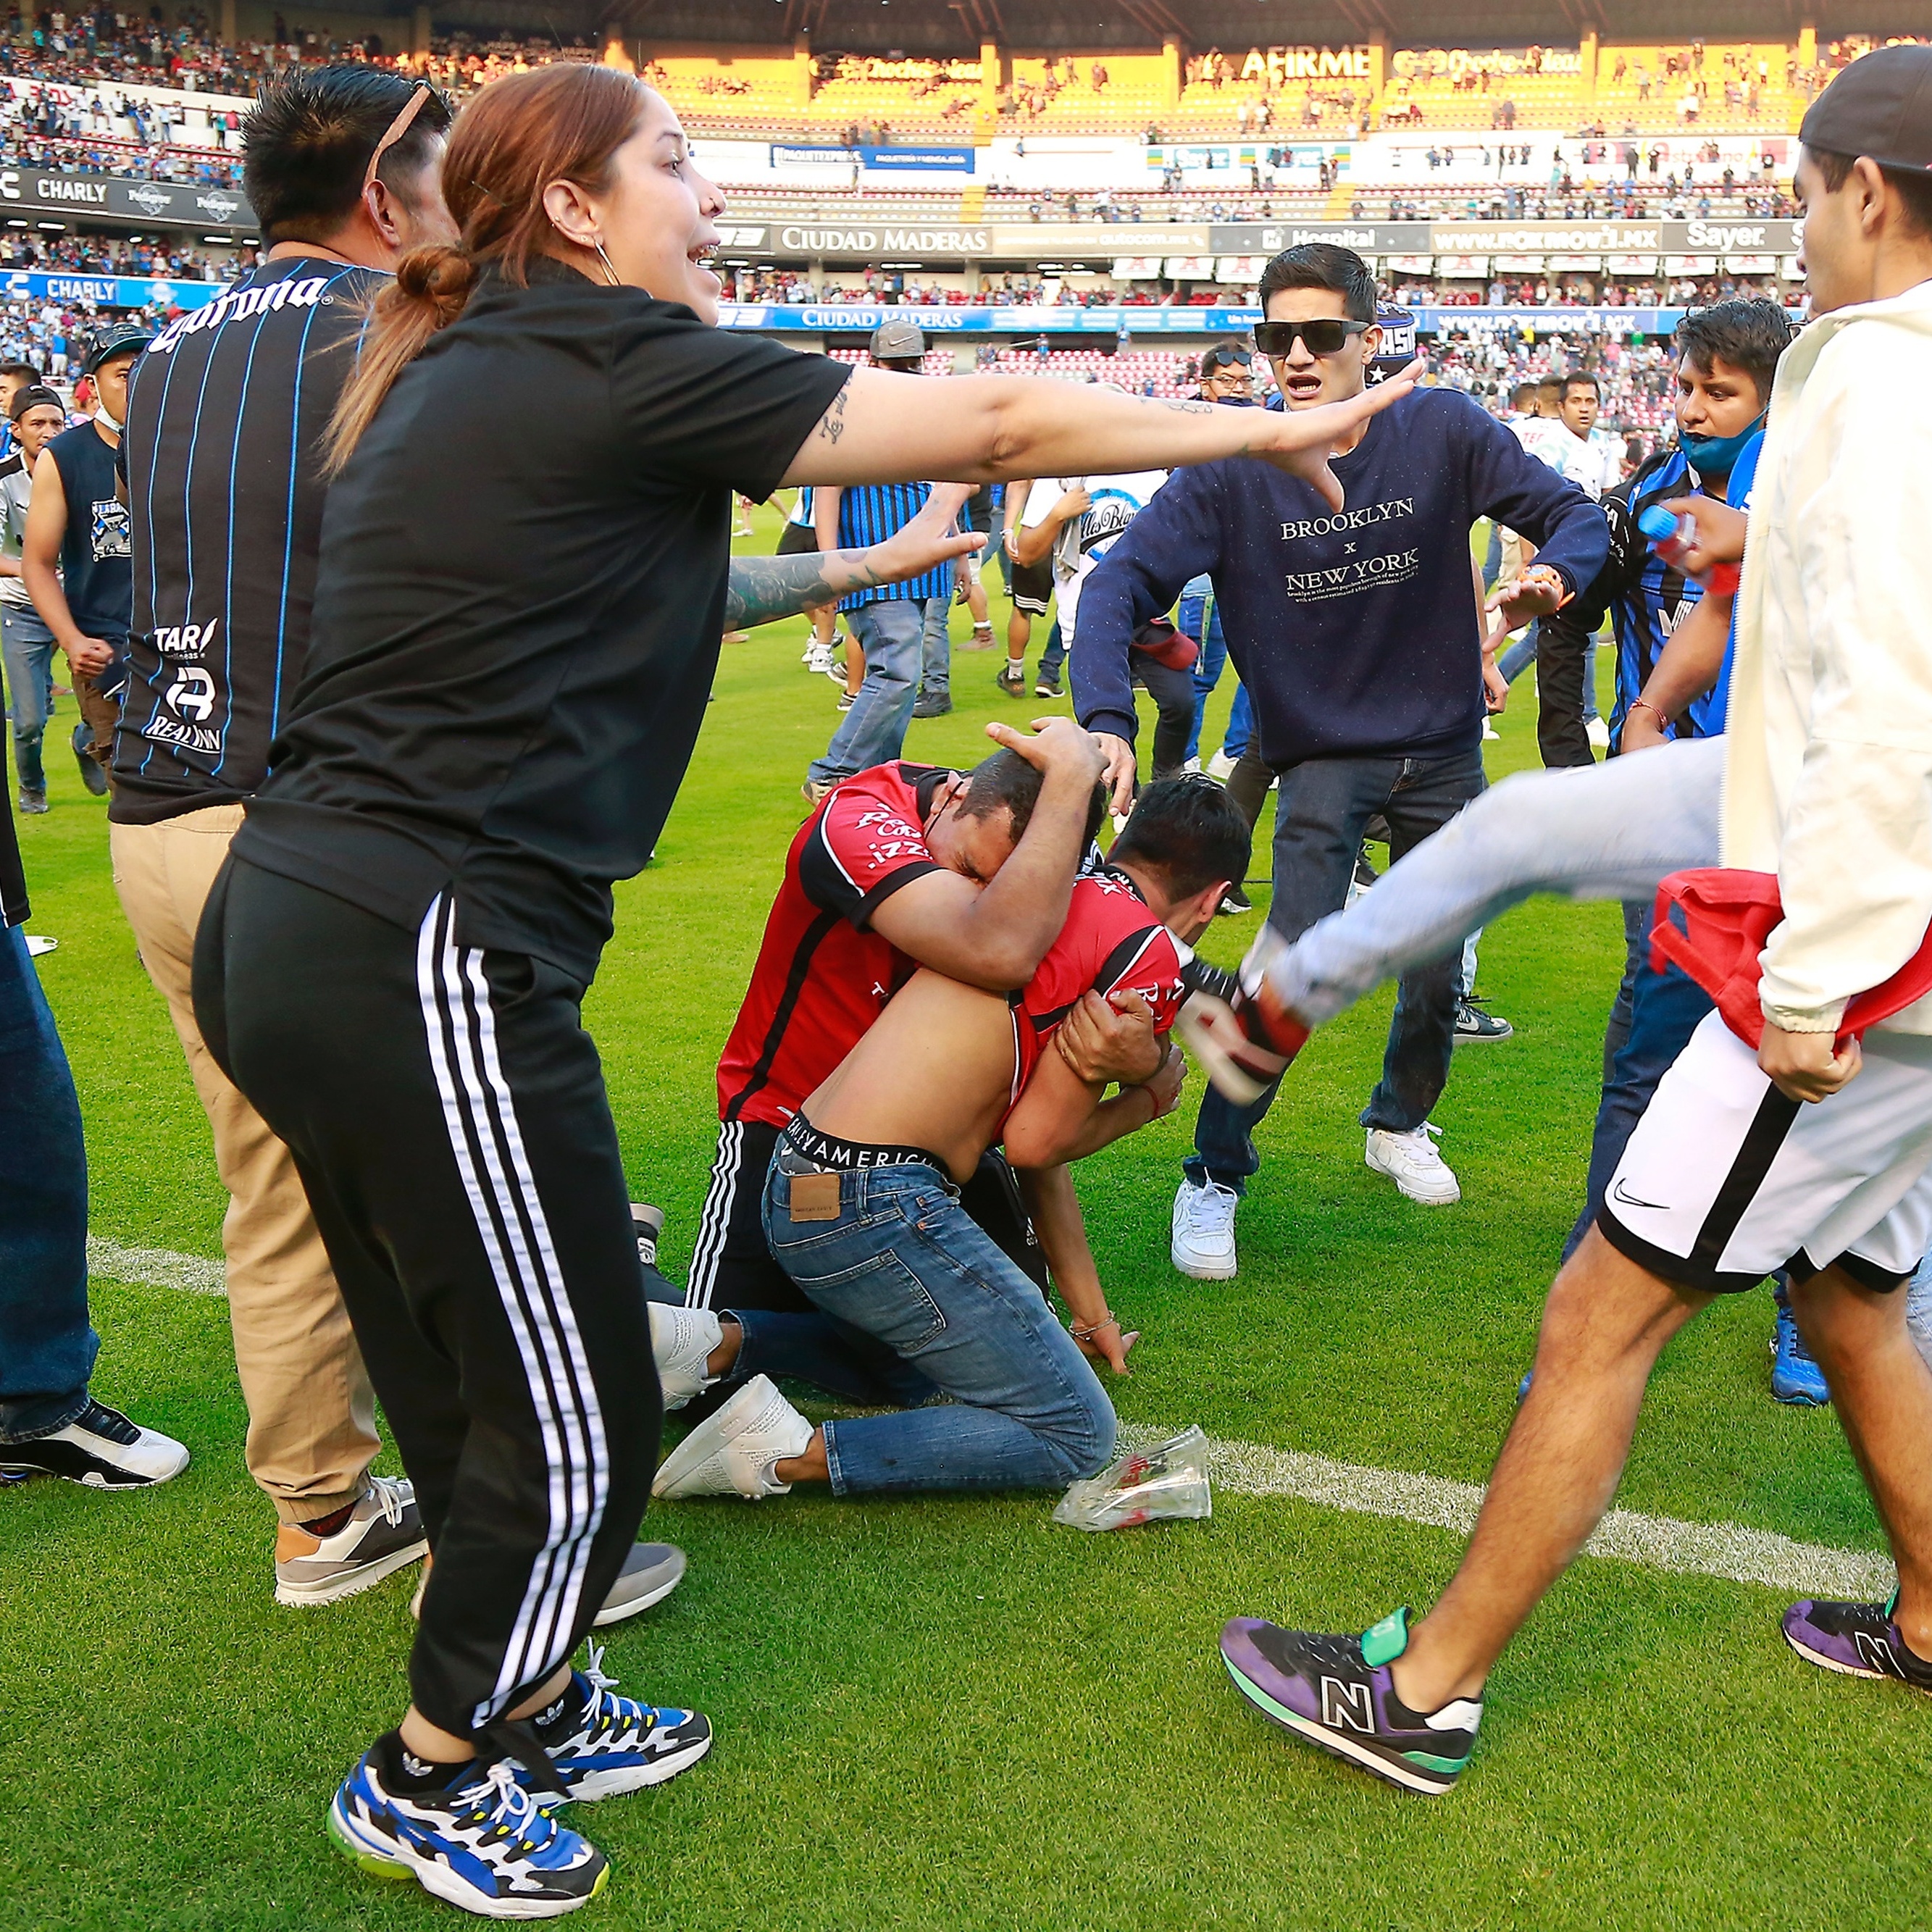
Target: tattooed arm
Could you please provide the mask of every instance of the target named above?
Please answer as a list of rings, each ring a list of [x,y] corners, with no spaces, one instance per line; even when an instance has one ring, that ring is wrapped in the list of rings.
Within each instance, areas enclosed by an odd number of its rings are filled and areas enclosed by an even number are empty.
[[[779,556],[734,558],[730,562],[724,628],[734,630],[754,626],[837,600],[851,592],[920,575],[942,562],[971,553],[986,541],[978,533],[951,534],[952,525],[970,492],[964,484],[936,484],[920,514],[885,542],[866,548]]]
[[[1111,389],[1044,379],[986,376],[944,379],[856,368],[794,454],[784,482],[818,486],[941,477],[976,483],[1058,475],[1100,475],[1178,466],[1241,455],[1256,457],[1310,482],[1336,508],[1342,504],[1341,488],[1328,465],[1328,452],[1370,416],[1408,394],[1412,382],[1408,372],[1348,400],[1304,410],[1228,410],[1203,400],[1162,401],[1127,396]]]

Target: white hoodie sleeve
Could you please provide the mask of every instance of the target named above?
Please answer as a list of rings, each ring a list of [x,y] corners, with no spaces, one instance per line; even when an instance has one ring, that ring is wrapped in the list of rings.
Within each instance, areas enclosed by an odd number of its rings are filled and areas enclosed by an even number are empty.
[[[1814,422],[1833,454],[1814,490],[1789,506],[1805,609],[1793,629],[1810,639],[1811,704],[1802,761],[1786,802],[1778,869],[1785,916],[1762,955],[1761,1010],[1786,1031],[1834,1030],[1849,999],[1889,978],[1920,946],[1932,922],[1932,392],[1922,380],[1900,382],[1886,362],[1839,356],[1829,377],[1822,367],[1814,382],[1838,388]]]

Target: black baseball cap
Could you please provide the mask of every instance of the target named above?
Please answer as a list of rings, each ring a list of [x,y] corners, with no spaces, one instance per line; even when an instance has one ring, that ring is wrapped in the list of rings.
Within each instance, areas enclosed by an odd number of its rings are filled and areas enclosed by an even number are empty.
[[[1932,45],[1912,44],[1886,46],[1856,60],[1839,74],[1806,112],[1798,139],[1810,150],[1870,159],[1884,167],[1932,172]]]
[[[61,410],[64,416],[65,406],[58,394],[44,384],[26,386],[16,394],[9,407],[9,419],[16,422],[28,410],[36,406],[52,406]]]
[[[85,373],[91,376],[97,373],[104,364],[118,355],[143,350],[154,340],[154,331],[140,324],[119,324],[109,328],[90,346],[85,362]]]

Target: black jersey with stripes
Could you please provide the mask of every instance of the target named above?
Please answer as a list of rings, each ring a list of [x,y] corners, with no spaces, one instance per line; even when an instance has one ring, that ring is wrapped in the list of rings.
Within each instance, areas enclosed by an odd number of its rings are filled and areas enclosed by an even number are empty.
[[[135,560],[129,680],[116,741],[112,818],[151,823],[204,806],[236,802],[256,791],[266,777],[269,747],[302,674],[308,644],[323,500],[320,440],[349,373],[370,297],[388,279],[380,272],[314,257],[266,261],[213,303],[170,322],[136,364],[122,450]]]

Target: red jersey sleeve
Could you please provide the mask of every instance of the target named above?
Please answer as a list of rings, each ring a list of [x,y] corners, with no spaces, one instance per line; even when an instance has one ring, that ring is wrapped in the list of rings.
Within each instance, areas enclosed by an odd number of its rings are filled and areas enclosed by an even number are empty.
[[[920,770],[892,764],[868,770],[841,782],[822,804],[799,857],[799,877],[807,898],[821,910],[835,913],[862,931],[881,902],[916,878],[940,869],[926,844],[916,782]]]

